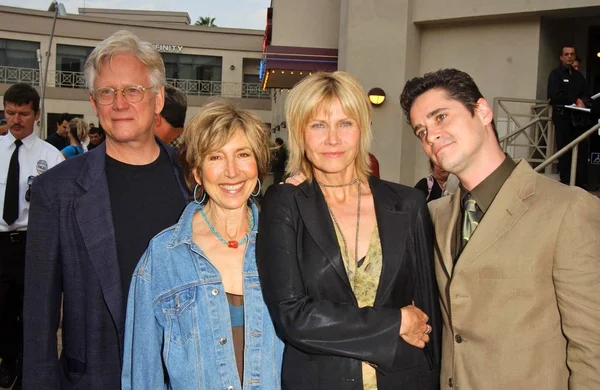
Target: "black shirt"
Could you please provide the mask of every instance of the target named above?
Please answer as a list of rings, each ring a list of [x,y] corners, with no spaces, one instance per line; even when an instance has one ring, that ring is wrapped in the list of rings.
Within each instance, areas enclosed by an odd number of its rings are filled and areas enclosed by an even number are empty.
[[[414,188],[421,190],[424,194],[426,198],[427,202],[433,201],[442,197],[443,191],[439,184],[438,184],[437,180],[433,179],[433,183],[432,188],[430,193],[428,186],[428,179],[429,178],[425,177],[416,184]]]
[[[64,138],[59,135],[57,134],[59,133],[54,133],[48,137],[45,141],[49,143],[59,150],[60,151],[67,146],[70,145],[70,141],[69,141],[68,137]]]
[[[575,103],[577,99],[588,100],[586,81],[583,75],[578,71],[571,68],[568,68],[561,64],[550,73],[548,80],[547,96],[552,106],[561,105],[570,105]]]
[[[127,299],[130,283],[134,269],[148,245],[151,238],[164,229],[176,223],[186,204],[175,175],[174,167],[166,151],[161,147],[160,155],[154,162],[142,166],[125,164],[106,155],[106,174],[108,183],[121,277],[124,298]]]

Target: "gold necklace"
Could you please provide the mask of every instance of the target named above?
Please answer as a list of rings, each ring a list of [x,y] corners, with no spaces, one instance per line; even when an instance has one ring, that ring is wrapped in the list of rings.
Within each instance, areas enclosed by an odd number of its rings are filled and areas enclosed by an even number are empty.
[[[358,198],[356,231],[354,260],[355,264],[354,273],[352,283],[354,289],[356,285],[356,277],[358,269],[358,248],[359,236],[360,216],[361,194],[361,184],[362,183],[358,182]],[[332,209],[326,199],[325,201],[333,221],[336,227],[340,233],[344,247],[344,253],[347,260],[350,261],[348,251],[348,246],[344,237],[344,235]],[[357,182],[358,178],[353,181],[353,182]]]

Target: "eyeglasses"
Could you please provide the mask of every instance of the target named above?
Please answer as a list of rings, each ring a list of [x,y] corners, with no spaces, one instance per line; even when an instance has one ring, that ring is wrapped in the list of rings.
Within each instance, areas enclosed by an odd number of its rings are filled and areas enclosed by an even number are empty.
[[[35,178],[35,176],[29,176],[27,180],[28,189],[27,190],[25,194],[25,200],[28,202],[30,202],[30,198],[31,188],[33,182]]]
[[[96,89],[92,92],[95,99],[98,104],[105,105],[109,105],[113,104],[116,98],[118,92],[120,92],[127,102],[132,103],[137,103],[143,100],[145,91],[153,88],[154,86],[147,87],[143,87],[138,85],[131,85],[133,86],[128,86],[121,89],[115,89],[111,87],[105,87]]]

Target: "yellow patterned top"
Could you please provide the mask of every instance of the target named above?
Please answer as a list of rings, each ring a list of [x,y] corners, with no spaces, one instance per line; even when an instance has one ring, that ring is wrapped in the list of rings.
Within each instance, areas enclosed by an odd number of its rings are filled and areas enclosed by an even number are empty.
[[[357,300],[359,307],[373,306],[374,303],[382,269],[382,252],[380,238],[377,224],[375,227],[371,236],[366,256],[357,267],[357,262],[346,258],[345,242],[335,223],[334,226],[339,246],[340,246],[345,268],[353,291]],[[377,390],[376,370],[368,362],[362,362],[363,390]],[[349,252],[348,257],[353,257]]]

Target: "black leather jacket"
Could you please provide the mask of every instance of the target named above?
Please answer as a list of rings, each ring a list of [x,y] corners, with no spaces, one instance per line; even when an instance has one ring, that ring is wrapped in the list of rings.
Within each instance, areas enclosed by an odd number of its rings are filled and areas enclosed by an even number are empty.
[[[430,218],[424,197],[418,190],[370,177],[370,184],[374,199],[383,257],[383,267],[374,306],[359,308],[350,286],[333,226],[322,192],[315,182],[305,182],[297,187],[288,184],[271,186],[265,196],[258,234],[257,259],[263,294],[278,333],[286,343],[282,373],[282,389],[362,390],[361,360],[377,367],[378,389],[439,389],[439,371],[441,326],[437,290],[433,268],[433,236]],[[433,330],[430,343],[423,349],[413,347],[400,338],[401,308],[413,302],[429,315]]]

